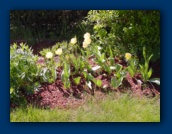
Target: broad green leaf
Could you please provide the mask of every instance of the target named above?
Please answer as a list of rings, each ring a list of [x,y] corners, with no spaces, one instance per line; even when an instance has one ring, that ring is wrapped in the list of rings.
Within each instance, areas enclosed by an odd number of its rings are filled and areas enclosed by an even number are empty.
[[[106,61],[104,60],[105,54],[106,53],[103,53],[100,58],[100,61],[102,62]]]
[[[140,65],[139,64],[141,73],[143,72],[143,67],[144,66]]]
[[[109,75],[111,73],[111,71],[110,67],[105,64],[103,65],[105,66],[103,66],[106,72],[107,71]]]
[[[122,69],[122,65],[118,64],[116,64],[116,71],[118,71]]]
[[[57,78],[57,72],[55,68],[54,70],[54,80],[58,79]]]
[[[102,85],[102,81],[99,79],[94,79],[93,82],[97,85],[95,86],[101,87]]]
[[[153,56],[153,54],[149,56],[151,57],[148,58],[148,63],[150,60]]]
[[[87,72],[83,72],[84,78],[87,79]]]
[[[148,77],[149,78],[150,78],[152,74],[152,68],[150,68],[148,74],[147,73]]]
[[[121,77],[118,81],[118,85],[119,87],[122,83],[124,77]]]
[[[63,84],[64,84],[64,88],[67,89],[71,88],[70,87],[70,80],[67,78],[65,78]]]
[[[81,77],[78,77],[74,78],[75,85],[76,83],[78,85],[80,82]]]
[[[93,80],[94,78],[89,72],[88,74],[87,77],[88,75],[88,80]]]
[[[121,74],[122,70],[122,65],[117,64],[116,69],[116,77],[119,78],[121,77],[122,73]]]
[[[131,76],[134,77],[135,72],[133,70],[130,66],[128,67],[127,68]]]

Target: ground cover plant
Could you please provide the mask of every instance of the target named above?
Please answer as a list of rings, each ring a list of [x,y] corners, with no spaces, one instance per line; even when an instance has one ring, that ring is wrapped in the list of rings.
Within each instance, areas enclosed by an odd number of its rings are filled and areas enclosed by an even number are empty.
[[[147,98],[156,98],[157,101],[160,101],[160,75],[155,75],[154,69],[151,65],[152,63],[151,59],[160,60],[154,52],[150,53],[150,49],[144,44],[140,45],[138,49],[118,49],[118,45],[109,44],[111,36],[109,37],[112,31],[108,34],[102,35],[99,28],[94,28],[91,34],[86,30],[81,39],[81,34],[72,36],[64,41],[53,42],[51,46],[35,51],[37,47],[28,45],[27,43],[11,43],[10,50],[10,93],[11,115],[11,120],[16,121],[15,114],[19,114],[26,111],[35,110],[35,112],[40,109],[45,109],[45,114],[47,109],[51,110],[52,109],[62,109],[62,112],[66,109],[66,114],[64,118],[68,118],[69,120],[63,119],[58,121],[113,121],[113,120],[95,119],[91,114],[89,119],[80,119],[76,115],[73,120],[70,114],[70,112],[74,114],[70,109],[74,109],[78,112],[74,113],[79,116],[83,105],[85,106],[90,103],[88,97],[98,98],[101,100],[101,96],[106,96],[105,102],[110,103],[107,110],[111,107],[112,114],[115,110],[115,105],[118,99],[114,102],[111,96],[117,97],[116,94],[124,94],[130,92],[130,96],[138,96],[134,99],[139,103],[141,101],[137,97],[144,101],[146,96],[146,103],[148,104]],[[88,25],[88,30],[92,27],[88,22],[88,20],[92,24],[96,16],[99,21],[111,26],[111,20],[103,22],[99,19],[99,15],[107,13],[103,11],[91,12],[88,12],[87,21],[83,20],[83,25]],[[125,120],[121,118],[118,119],[114,116],[114,121],[130,121],[133,119],[133,121],[159,121],[158,113],[157,111],[156,118],[158,119],[140,117],[142,119],[129,118]],[[114,12],[118,17],[123,13],[127,13],[122,11],[118,15],[118,11],[110,12],[108,14],[114,16]],[[105,109],[105,106],[101,107],[104,102],[100,101],[100,105],[98,105],[94,112],[99,109]],[[127,97],[129,102],[126,105],[120,103],[120,96],[119,98],[119,105],[125,105],[127,108],[129,103],[133,103],[132,99]],[[26,119],[27,121],[40,121],[36,119]],[[138,12],[130,12],[133,14],[141,14],[139,10]],[[150,106],[154,107],[155,103],[144,109],[149,109]],[[122,113],[126,109],[121,109],[119,113],[116,114]],[[150,110],[145,114],[151,115]],[[111,92],[110,99],[107,96]],[[108,40],[108,42],[101,42],[104,40]],[[118,29],[117,24],[114,28]],[[94,104],[96,108],[96,103],[93,101]],[[106,111],[102,110],[102,112],[106,113]],[[84,112],[80,115],[83,116]],[[122,45],[125,42],[121,42]],[[122,37],[119,36],[118,39]],[[114,106],[114,111],[112,110]]]

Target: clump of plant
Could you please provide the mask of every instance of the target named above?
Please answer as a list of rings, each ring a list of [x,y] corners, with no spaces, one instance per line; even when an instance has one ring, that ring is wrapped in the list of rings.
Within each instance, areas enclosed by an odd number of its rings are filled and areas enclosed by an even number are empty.
[[[10,46],[10,98],[11,102],[17,104],[26,103],[23,95],[26,94],[32,94],[40,85],[39,80],[40,72],[40,68],[35,64],[37,64],[38,56],[34,55],[33,54],[31,48],[30,48],[25,44],[21,43],[18,47],[16,43],[14,43],[14,44]]]
[[[140,70],[139,70],[143,79],[144,82],[152,82],[157,84],[160,85],[160,79],[158,78],[154,78],[150,79],[152,74],[152,70],[153,72],[152,68],[149,68],[149,64],[151,57],[152,59],[153,54],[152,53],[149,57],[146,52],[146,48],[144,46],[143,48],[143,52],[144,62],[143,66],[142,64],[139,64],[140,68]]]
[[[152,69],[151,67],[150,69],[149,63],[151,59],[153,56],[153,54],[150,55],[150,57],[147,53],[146,47],[143,47],[143,53],[144,61],[143,63],[138,65],[138,61],[134,58],[131,57],[133,56],[129,53],[126,53],[125,56],[125,58],[128,64],[128,67],[125,69],[129,72],[130,76],[138,82],[144,87],[148,86],[147,85],[147,81],[148,82],[154,87],[151,83],[155,83],[159,85],[160,85],[160,78],[151,78],[153,70]],[[141,78],[140,80],[137,78],[135,76],[136,73],[140,73],[141,74]]]
[[[78,54],[78,51],[82,50],[81,49],[79,45],[77,43],[77,39],[75,35],[75,37],[71,39],[69,43],[65,42],[57,43],[51,48],[45,49],[40,52],[41,55],[44,59],[44,64],[45,62],[43,69],[43,81],[46,81],[50,83],[54,82],[56,80],[57,76],[58,75],[56,70],[60,67],[63,69],[62,74],[59,74],[62,81],[65,89],[69,89],[71,84],[70,79],[71,76],[73,78],[75,83],[78,84],[79,84],[80,79],[79,77],[77,78],[73,77],[76,75],[82,75],[82,73],[84,70],[89,68],[88,61],[87,63],[86,57],[83,56]],[[83,48],[85,48],[91,43],[91,39],[87,37],[89,36],[87,32],[84,36],[85,36],[85,39],[83,43]],[[72,72],[71,70],[72,68]]]
[[[66,61],[66,64],[68,59],[67,56],[69,55],[65,55],[66,52],[64,47],[61,47],[62,44],[64,44],[64,46],[67,46],[67,42],[64,42],[60,43],[56,43],[56,45],[55,45],[51,48],[43,49],[40,53],[42,57],[44,62],[43,66],[41,66],[42,70],[42,82],[46,82],[51,83],[55,82],[56,78],[57,80],[57,74],[58,76],[57,71],[58,67],[63,67],[63,66]]]

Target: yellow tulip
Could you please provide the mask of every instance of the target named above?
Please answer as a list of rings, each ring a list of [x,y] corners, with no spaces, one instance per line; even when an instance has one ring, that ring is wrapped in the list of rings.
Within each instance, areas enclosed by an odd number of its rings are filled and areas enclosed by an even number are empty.
[[[132,55],[130,53],[126,53],[125,56],[126,60],[129,60],[130,59]]]

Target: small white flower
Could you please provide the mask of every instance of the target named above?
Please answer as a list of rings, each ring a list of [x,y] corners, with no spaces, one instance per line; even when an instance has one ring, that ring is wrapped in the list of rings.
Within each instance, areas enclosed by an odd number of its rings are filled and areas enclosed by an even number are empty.
[[[74,38],[72,38],[70,42],[70,43],[75,44],[76,44],[77,40],[76,37]]]
[[[84,34],[84,38],[87,39],[85,38],[90,38],[90,32],[89,34],[88,32]]]
[[[47,52],[46,57],[47,59],[51,59],[53,57],[53,53],[51,52]]]
[[[62,48],[60,48],[55,51],[55,52],[57,55],[61,55],[62,53]]]

